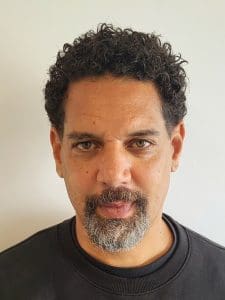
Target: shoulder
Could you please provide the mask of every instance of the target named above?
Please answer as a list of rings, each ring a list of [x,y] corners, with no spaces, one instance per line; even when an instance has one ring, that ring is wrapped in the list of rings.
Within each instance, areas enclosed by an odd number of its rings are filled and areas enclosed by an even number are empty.
[[[221,269],[221,264],[223,264],[223,270],[225,274],[225,247],[217,243],[187,227],[183,225],[179,222],[175,220],[170,216],[164,214],[164,218],[165,217],[173,224],[175,229],[177,233],[178,241],[182,244],[187,238],[187,244],[189,256],[194,259],[198,259],[198,265],[204,264],[206,263],[213,266],[218,265]]]
[[[211,269],[216,270],[220,270],[223,274],[225,280],[225,247],[217,243],[187,227],[183,225],[179,222],[175,220],[170,216],[164,214],[170,221],[174,226],[177,232],[178,240],[181,245],[187,238],[188,255],[189,259],[188,260],[192,267],[201,269],[205,269],[209,270]]]
[[[57,233],[57,225],[55,225],[48,228],[42,230],[36,233],[19,243],[7,249],[0,253],[0,265],[5,264],[3,263],[13,258],[18,258],[22,259],[23,257],[27,259],[29,259],[29,254],[32,253],[32,256],[39,255],[49,249],[49,247],[54,241],[56,237]]]
[[[187,227],[183,226],[185,229],[193,246],[198,249],[200,249],[208,253],[215,253],[215,252],[219,254],[223,257],[225,258],[225,247],[217,243],[202,235]]]
[[[70,220],[67,220],[62,223],[47,228],[38,232],[16,245],[0,253],[0,299],[31,299],[35,295],[41,299],[51,299],[44,295],[50,295],[52,289],[52,278],[54,270],[57,266],[57,263],[62,255],[62,251],[58,241],[58,233],[59,227],[67,226]]]
[[[182,270],[180,274],[180,279],[185,281],[185,287],[197,293],[204,290],[204,293],[207,292],[207,299],[221,299],[225,292],[225,288],[224,284],[225,280],[225,247],[217,243],[187,227],[172,219],[174,223],[175,227],[180,234],[178,234],[178,240],[181,245],[183,241],[187,239],[187,254]],[[217,298],[214,296],[217,295]]]
[[[203,235],[202,235],[182,224],[170,216],[166,214],[163,215],[175,226],[175,227],[178,232],[181,233],[182,231],[186,233],[185,235],[188,237],[189,243],[189,247],[193,250],[197,251],[201,251],[202,254],[213,254],[217,253],[219,256],[220,254],[223,259],[225,256],[225,247],[211,240]],[[182,234],[179,234],[181,239],[182,241],[181,235]]]
[[[53,292],[52,285],[52,278],[54,271],[59,263],[60,260],[63,256],[59,241],[58,240],[58,235],[59,227],[68,227],[70,223],[70,219],[61,223],[42,230],[38,232],[16,245],[0,253],[0,299],[33,299],[34,295],[39,299],[53,299],[49,296]]]
[[[21,242],[12,247],[9,248],[0,253],[0,290],[2,286],[5,288],[9,283],[9,281],[18,282],[24,278],[30,278],[31,281],[33,277],[37,277],[41,274],[46,274],[53,258],[58,251],[57,249],[58,245],[57,240],[57,229],[58,225],[55,225],[38,232]]]
[[[36,259],[40,257],[43,259],[46,255],[49,255],[58,250],[58,234],[59,228],[67,228],[71,225],[72,217],[62,222],[44,229],[37,232],[24,240],[13,246],[5,250],[0,253],[0,271],[4,264],[10,264],[11,261],[14,266],[24,260],[28,261],[31,260],[34,264]]]
[[[204,274],[207,270],[207,273],[213,275],[213,277],[225,280],[225,247],[196,232],[184,226],[183,227],[186,232],[189,239],[190,255],[190,260],[191,264],[196,268],[194,269],[199,269],[199,271],[204,270]]]

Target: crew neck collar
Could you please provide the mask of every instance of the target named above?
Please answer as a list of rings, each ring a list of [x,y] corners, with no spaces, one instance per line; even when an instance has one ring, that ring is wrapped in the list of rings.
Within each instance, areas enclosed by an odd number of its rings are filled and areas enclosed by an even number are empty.
[[[71,232],[75,247],[77,247],[78,250],[84,257],[86,259],[92,264],[96,266],[98,268],[104,271],[113,275],[121,277],[132,278],[149,275],[154,272],[158,269],[162,267],[170,258],[173,254],[176,248],[177,244],[177,236],[176,231],[172,223],[166,218],[164,218],[164,220],[170,229],[171,232],[173,236],[173,241],[172,245],[168,251],[163,255],[154,261],[146,265],[139,267],[117,267],[108,265],[97,260],[88,254],[80,245],[78,241],[75,229],[75,226],[76,218],[73,218],[71,224]]]
[[[176,232],[177,240],[176,247],[173,251],[173,255],[169,258],[163,266],[150,274],[144,276],[132,278],[119,277],[104,271],[98,268],[87,259],[78,249],[74,244],[71,229],[71,222],[73,222],[74,218],[65,221],[58,225],[58,239],[62,247],[63,253],[74,267],[74,272],[78,272],[82,277],[94,285],[99,287],[109,292],[121,295],[121,294],[126,295],[141,294],[150,292],[163,285],[177,275],[182,269],[189,255],[189,242],[187,234],[184,228],[177,222],[173,220],[170,216],[163,214],[164,221],[171,222]]]

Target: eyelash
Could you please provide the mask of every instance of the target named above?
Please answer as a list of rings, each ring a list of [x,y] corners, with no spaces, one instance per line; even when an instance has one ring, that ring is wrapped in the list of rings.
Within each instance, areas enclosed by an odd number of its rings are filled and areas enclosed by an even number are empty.
[[[72,144],[72,148],[77,148],[79,150],[86,151],[90,150],[90,148],[88,149],[80,149],[79,146],[82,145],[89,143],[93,144],[92,145],[96,144],[95,145],[97,144],[91,141],[82,141],[84,142],[80,142],[78,143]]]
[[[81,148],[83,149],[79,148],[80,145],[84,145],[86,142],[86,144],[89,143],[92,145],[90,146],[94,145],[97,147],[95,148],[96,150],[99,146],[99,144],[95,142],[91,141],[82,141],[84,142],[80,142],[72,144],[72,149],[76,148],[77,149],[82,151],[87,152],[92,149],[91,148],[91,147],[87,149]],[[140,147],[138,147],[137,145],[136,150],[145,150],[154,145],[156,144],[151,141],[150,141],[143,139],[135,139],[137,140],[132,140],[132,141],[128,143],[128,145],[133,144],[140,142],[144,142],[148,144],[148,146]],[[128,148],[130,148],[129,146]]]

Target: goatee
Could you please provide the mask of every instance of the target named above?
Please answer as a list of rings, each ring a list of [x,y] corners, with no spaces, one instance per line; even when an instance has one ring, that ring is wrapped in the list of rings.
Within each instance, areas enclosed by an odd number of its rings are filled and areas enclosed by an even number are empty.
[[[138,191],[132,191],[123,187],[117,188],[109,188],[103,191],[101,195],[93,195],[86,198],[85,212],[84,225],[91,242],[102,249],[109,252],[115,252],[128,251],[138,244],[143,238],[145,233],[150,226],[150,222],[148,214],[148,200],[146,196]],[[132,216],[125,218],[106,218],[99,215],[96,211],[97,208],[105,204],[106,205],[115,202],[120,201],[132,203],[134,207],[134,212]]]

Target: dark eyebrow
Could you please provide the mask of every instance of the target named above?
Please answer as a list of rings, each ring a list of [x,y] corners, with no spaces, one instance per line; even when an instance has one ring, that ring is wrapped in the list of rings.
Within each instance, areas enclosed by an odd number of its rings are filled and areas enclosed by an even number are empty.
[[[97,139],[98,139],[100,138],[96,135],[91,133],[85,132],[78,132],[74,131],[68,134],[67,135],[68,138],[71,139],[76,140],[91,139],[89,138],[94,139],[92,138]]]
[[[138,136],[136,137],[151,136],[159,136],[160,134],[160,132],[156,130],[152,129],[148,129],[144,130],[141,130],[134,132],[128,134],[129,137],[134,137]]]
[[[96,139],[100,140],[102,138],[97,135],[87,132],[78,132],[74,131],[68,134],[67,135],[68,138],[74,140],[92,139]],[[160,134],[160,132],[156,130],[152,129],[144,129],[146,130],[141,130],[129,133],[128,136],[129,137],[135,137],[152,136],[159,136]]]

